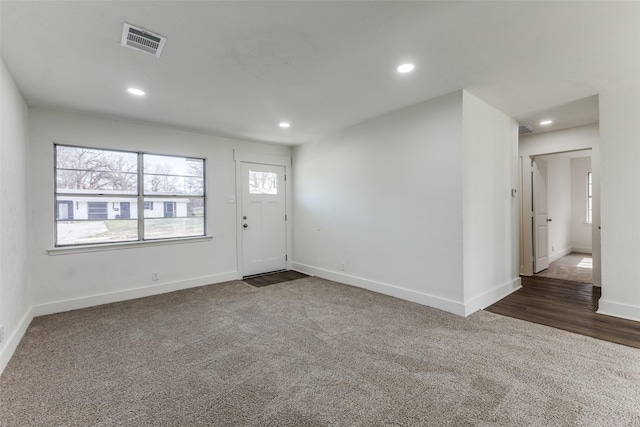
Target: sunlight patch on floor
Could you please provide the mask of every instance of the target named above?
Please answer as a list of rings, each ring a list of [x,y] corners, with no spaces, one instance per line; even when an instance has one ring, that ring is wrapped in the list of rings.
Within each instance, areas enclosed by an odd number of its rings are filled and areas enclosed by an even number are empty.
[[[591,269],[593,268],[592,259],[593,258],[585,258],[587,257],[583,258],[582,259],[577,265],[578,268],[586,268]]]

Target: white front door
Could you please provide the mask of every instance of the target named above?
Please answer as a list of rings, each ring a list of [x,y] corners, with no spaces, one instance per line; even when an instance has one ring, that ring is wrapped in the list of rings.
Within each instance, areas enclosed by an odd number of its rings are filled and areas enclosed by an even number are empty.
[[[286,251],[285,168],[281,166],[276,166],[242,162],[242,211],[241,224],[243,236],[243,275],[246,276],[286,269]]]
[[[547,193],[547,161],[540,159],[534,159],[532,171],[533,201],[533,243],[534,265],[533,273],[537,273],[549,267],[548,241],[549,231],[549,222],[552,220],[548,218]]]

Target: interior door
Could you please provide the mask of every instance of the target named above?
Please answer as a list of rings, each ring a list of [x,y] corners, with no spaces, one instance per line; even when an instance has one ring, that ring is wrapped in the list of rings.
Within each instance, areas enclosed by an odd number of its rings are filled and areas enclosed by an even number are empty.
[[[243,275],[247,276],[286,269],[286,249],[285,170],[283,166],[276,166],[242,162],[242,216],[241,220],[243,237]]]
[[[537,273],[549,267],[548,241],[549,239],[549,222],[552,220],[548,217],[547,188],[547,161],[538,158],[533,160],[532,177],[533,213],[533,243],[534,265],[533,272]]]

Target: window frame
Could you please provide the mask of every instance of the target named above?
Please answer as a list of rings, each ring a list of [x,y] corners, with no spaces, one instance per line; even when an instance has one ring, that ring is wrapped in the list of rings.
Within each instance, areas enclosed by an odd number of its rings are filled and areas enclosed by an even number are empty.
[[[59,143],[53,143],[53,197],[54,213],[53,217],[54,233],[54,249],[50,250],[49,255],[58,252],[67,252],[74,253],[88,251],[112,249],[120,247],[129,247],[161,245],[176,243],[185,243],[189,241],[212,240],[208,233],[207,192],[207,158],[174,154],[166,154],[154,152],[112,149]],[[68,190],[58,191],[58,147],[67,147],[71,148],[134,154],[137,156],[137,169],[136,174],[137,182],[135,194],[106,194],[97,192],[90,194],[91,197],[114,198],[123,198],[132,199],[131,203],[137,206],[137,218],[130,218],[137,222],[138,238],[134,240],[128,240],[109,242],[59,244],[58,237],[58,222],[63,221],[58,218],[58,197],[70,198],[87,195]],[[145,215],[145,198],[150,199],[155,197],[169,199],[195,198],[202,199],[203,210],[202,214],[203,226],[203,235],[177,236],[162,238],[145,239],[144,233],[145,227]],[[180,194],[150,195],[145,195],[144,182],[144,155],[190,159],[202,161],[202,196],[197,196]],[[146,200],[149,203],[153,206],[153,201]]]

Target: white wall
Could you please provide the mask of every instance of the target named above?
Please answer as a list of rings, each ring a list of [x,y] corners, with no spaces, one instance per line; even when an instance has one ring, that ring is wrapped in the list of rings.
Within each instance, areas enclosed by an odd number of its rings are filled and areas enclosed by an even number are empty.
[[[29,149],[30,163],[29,202],[32,220],[31,248],[32,284],[35,315],[135,297],[238,278],[236,205],[227,201],[227,195],[236,195],[236,178],[234,150],[285,156],[290,156],[290,147],[248,142],[163,128],[92,116],[40,109],[29,109],[30,142]],[[158,246],[151,246],[83,253],[65,253],[53,256],[46,252],[54,246],[53,142],[66,144],[150,152],[207,158],[207,213],[209,232],[214,240]],[[151,272],[158,272],[159,281],[152,283]]]
[[[0,325],[4,325],[4,338],[0,344],[0,373],[2,372],[30,321],[28,315],[31,303],[27,285],[27,167],[26,159],[27,145],[27,107],[2,59],[0,66],[0,219]]]
[[[462,235],[462,91],[388,114],[334,134],[322,140],[295,147],[293,160],[294,210],[294,267],[299,270],[451,311],[460,310],[463,302]]]
[[[566,155],[559,155],[538,156],[548,162],[547,171],[547,177],[548,217],[553,220],[548,223],[549,231],[548,248],[549,262],[552,262],[568,254],[572,251],[572,237],[571,233],[572,227],[571,219],[572,221],[571,164],[571,159]]]
[[[496,287],[511,279],[515,264],[517,234],[510,234],[510,226],[518,226],[511,216],[512,200],[506,196],[510,190],[515,154],[506,142],[510,138],[515,145],[514,122],[467,93],[460,91],[373,119],[315,142],[294,148],[294,267],[299,270],[465,315],[469,313],[470,301],[477,310],[489,294],[495,298]],[[491,215],[483,209],[496,214],[496,218],[481,228],[471,227],[466,236],[467,260],[463,256],[463,198],[467,203],[469,219],[480,211],[483,219]],[[471,265],[467,271],[481,273],[476,282],[471,281],[466,296],[464,285],[465,262],[482,253],[484,266]],[[469,126],[476,127],[477,137],[463,138],[463,113],[480,115],[478,121],[468,120]],[[475,179],[480,186],[479,192],[469,191],[463,193],[463,181]],[[463,151],[477,149],[482,162],[474,162],[475,151],[468,156]],[[499,240],[485,238],[495,230]],[[472,168],[474,177],[465,174],[464,167]],[[478,124],[486,119],[491,123],[484,126]],[[470,106],[463,110],[463,102],[469,102]],[[489,251],[488,260],[481,248]]]
[[[468,93],[464,91],[463,120],[464,153],[463,158],[463,200],[464,292],[465,314],[484,308],[519,287],[518,267],[519,253],[518,235],[519,217],[518,197],[512,197],[511,188],[518,188],[517,149],[517,123],[511,118]]]
[[[519,142],[519,154],[522,167],[521,200],[522,204],[521,215],[522,254],[520,262],[520,274],[525,275],[532,275],[532,250],[531,217],[528,213],[532,211],[531,200],[531,156],[553,153],[591,149],[593,188],[593,277],[594,285],[600,285],[600,232],[598,228],[600,222],[600,132],[598,123],[557,131],[521,136]]]
[[[602,232],[601,238],[602,258],[602,294],[598,312],[640,321],[640,269],[637,264],[640,257],[640,169],[638,165],[640,154],[637,126],[640,115],[640,85],[602,93],[600,99],[601,169],[602,173],[601,188],[602,197],[601,202]]]
[[[591,171],[591,157],[571,158],[571,202],[572,206],[571,227],[572,247],[574,252],[588,253],[592,253],[592,224],[586,223],[587,215],[587,173]]]

